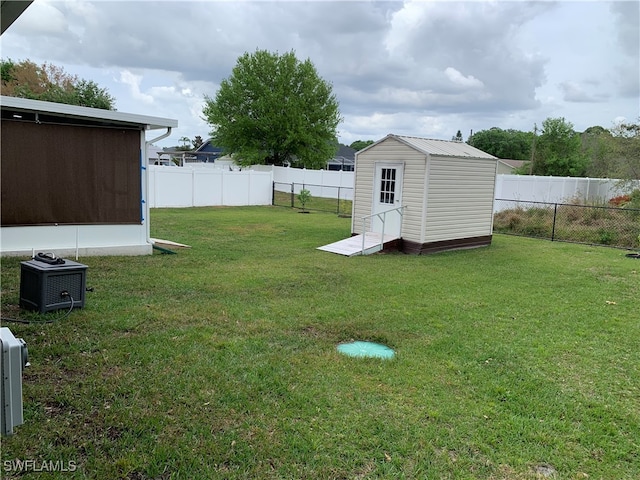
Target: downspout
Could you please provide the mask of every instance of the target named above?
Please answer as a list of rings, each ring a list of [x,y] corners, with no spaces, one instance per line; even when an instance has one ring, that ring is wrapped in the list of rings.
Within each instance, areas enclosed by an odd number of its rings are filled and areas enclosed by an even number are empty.
[[[167,127],[167,132],[151,140],[145,142],[147,146],[150,144],[159,140],[161,140],[171,135],[172,131],[172,127]]]
[[[154,142],[164,139],[171,135],[172,131],[172,127],[167,127],[167,131],[161,135],[145,142],[142,163],[141,167],[142,167],[145,173],[146,177],[143,202],[145,202],[144,210],[145,208],[146,228],[146,240],[147,244],[152,245],[150,234],[150,209],[148,201],[149,201],[149,171],[148,150],[148,146]]]

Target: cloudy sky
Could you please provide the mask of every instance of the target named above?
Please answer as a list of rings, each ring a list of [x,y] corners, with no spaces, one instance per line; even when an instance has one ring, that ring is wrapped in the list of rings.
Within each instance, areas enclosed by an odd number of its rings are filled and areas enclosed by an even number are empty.
[[[358,139],[378,139],[390,133],[449,139],[460,129],[466,141],[469,133],[494,127],[530,130],[548,117],[565,117],[579,132],[594,124],[609,128],[618,120],[636,120],[640,114],[640,3],[632,0],[614,2],[590,1],[387,1],[74,1],[36,0],[1,37],[1,58],[62,65],[65,71],[106,87],[115,98],[118,111],[177,119],[180,125],[160,146],[177,145],[179,137],[209,136],[210,128],[202,118],[203,96],[214,96],[221,80],[229,76],[239,55],[261,49],[282,53],[294,50],[299,59],[311,59],[321,76],[332,84],[344,119],[339,126],[339,140],[347,145]]]

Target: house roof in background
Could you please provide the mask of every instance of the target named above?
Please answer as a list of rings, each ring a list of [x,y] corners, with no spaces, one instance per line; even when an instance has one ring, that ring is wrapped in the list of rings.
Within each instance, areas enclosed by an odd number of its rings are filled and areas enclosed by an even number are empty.
[[[198,147],[194,150],[194,152],[199,153],[217,153],[219,154],[223,152],[223,148],[221,147],[216,146],[212,143],[212,139],[207,139]]]
[[[498,160],[498,161],[509,166],[513,168],[518,168],[524,165],[528,161],[521,160],[501,159]]]
[[[355,158],[355,156],[356,150],[348,146],[340,144],[338,150],[334,156],[334,158],[343,158],[347,160],[352,160],[352,162]]]
[[[169,128],[178,126],[178,120],[172,119],[141,115],[109,110],[35,100],[16,97],[0,96],[0,106],[3,110],[8,108],[17,112],[31,112],[49,114],[70,118],[74,118],[88,120],[95,120],[131,126],[143,127],[148,130]]]

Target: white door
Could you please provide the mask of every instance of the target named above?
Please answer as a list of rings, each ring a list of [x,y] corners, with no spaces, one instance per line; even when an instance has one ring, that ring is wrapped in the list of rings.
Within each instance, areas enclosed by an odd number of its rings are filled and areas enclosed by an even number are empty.
[[[402,217],[399,210],[393,210],[402,205],[403,164],[399,163],[376,163],[373,208],[372,214],[381,214],[376,215],[372,218],[372,231],[381,233],[383,228],[382,223],[382,218],[384,218],[384,234],[396,237],[400,237],[402,221]],[[389,212],[384,215],[382,215],[383,212]]]

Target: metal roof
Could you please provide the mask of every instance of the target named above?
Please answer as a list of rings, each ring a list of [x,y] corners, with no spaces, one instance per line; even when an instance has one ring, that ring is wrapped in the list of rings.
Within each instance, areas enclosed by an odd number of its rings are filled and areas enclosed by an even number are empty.
[[[498,159],[498,158],[474,147],[462,142],[442,140],[396,135],[390,134],[385,138],[393,138],[408,145],[409,146],[426,154],[441,156],[476,158]]]
[[[131,125],[142,126],[146,129],[161,129],[178,126],[178,120],[172,119],[134,114],[110,110],[86,107],[14,97],[0,96],[0,105],[3,109],[8,108],[23,112],[34,112],[50,114],[79,119],[104,121],[122,124]]]

